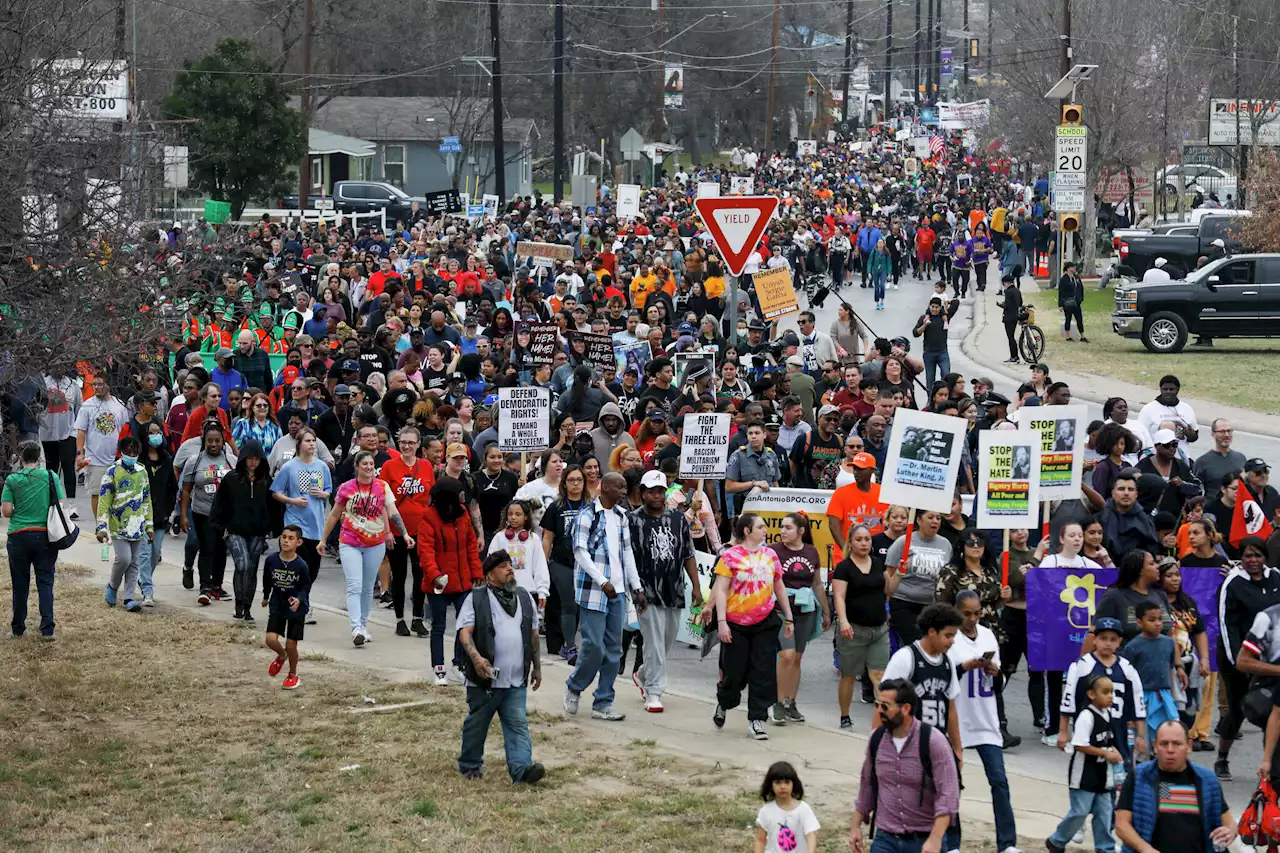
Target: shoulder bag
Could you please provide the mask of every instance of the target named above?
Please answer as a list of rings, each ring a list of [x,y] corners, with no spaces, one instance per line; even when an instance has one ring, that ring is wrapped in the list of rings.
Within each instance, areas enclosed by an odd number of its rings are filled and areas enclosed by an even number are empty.
[[[47,533],[50,544],[57,550],[64,550],[72,546],[78,538],[79,532],[78,526],[68,520],[58,500],[56,486],[53,473],[47,471],[49,487],[49,507],[47,519]]]

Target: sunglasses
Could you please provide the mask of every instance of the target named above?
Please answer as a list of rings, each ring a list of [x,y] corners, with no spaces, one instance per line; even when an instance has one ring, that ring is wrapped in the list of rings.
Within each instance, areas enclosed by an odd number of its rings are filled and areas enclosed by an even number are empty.
[[[985,543],[979,540],[970,539],[963,544],[967,547],[985,547]]]

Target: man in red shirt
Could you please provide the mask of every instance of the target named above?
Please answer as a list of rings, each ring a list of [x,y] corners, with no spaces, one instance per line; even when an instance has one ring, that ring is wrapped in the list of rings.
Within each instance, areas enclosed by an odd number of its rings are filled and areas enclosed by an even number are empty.
[[[849,530],[856,524],[866,524],[873,536],[883,529],[882,517],[888,506],[880,502],[880,485],[871,481],[876,469],[876,460],[871,454],[863,452],[854,455],[854,482],[841,487],[834,491],[826,509],[829,527],[835,541],[834,562],[842,560],[842,548],[847,540]]]
[[[366,293],[366,299],[375,299],[385,291],[387,283],[391,280],[402,280],[401,276],[394,268],[390,259],[385,257],[380,260],[380,270],[370,276]]]

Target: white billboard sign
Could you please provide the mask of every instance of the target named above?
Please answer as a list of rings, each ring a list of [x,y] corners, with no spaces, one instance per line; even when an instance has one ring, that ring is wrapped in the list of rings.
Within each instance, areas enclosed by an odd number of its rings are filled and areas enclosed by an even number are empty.
[[[97,61],[69,59],[50,61],[48,69],[50,77],[48,84],[40,83],[33,86],[32,96],[36,101],[54,99],[54,112],[59,115],[94,120],[125,120],[129,113],[129,77],[127,64],[123,62]]]
[[[1239,129],[1240,145],[1280,145],[1280,100],[1253,99],[1241,99],[1238,103],[1230,99],[1211,99],[1208,132],[1208,145],[1213,146],[1233,146],[1237,144],[1237,125]]]

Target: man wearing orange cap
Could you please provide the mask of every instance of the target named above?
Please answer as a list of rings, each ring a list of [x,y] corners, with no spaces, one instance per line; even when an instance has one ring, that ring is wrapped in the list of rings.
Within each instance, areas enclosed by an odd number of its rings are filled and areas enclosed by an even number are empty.
[[[846,543],[849,530],[856,524],[867,524],[873,536],[883,528],[882,518],[888,506],[880,502],[880,485],[871,481],[876,469],[876,460],[870,453],[860,452],[853,457],[854,481],[835,490],[826,509],[829,526],[835,545],[833,564],[842,560],[842,547]]]

